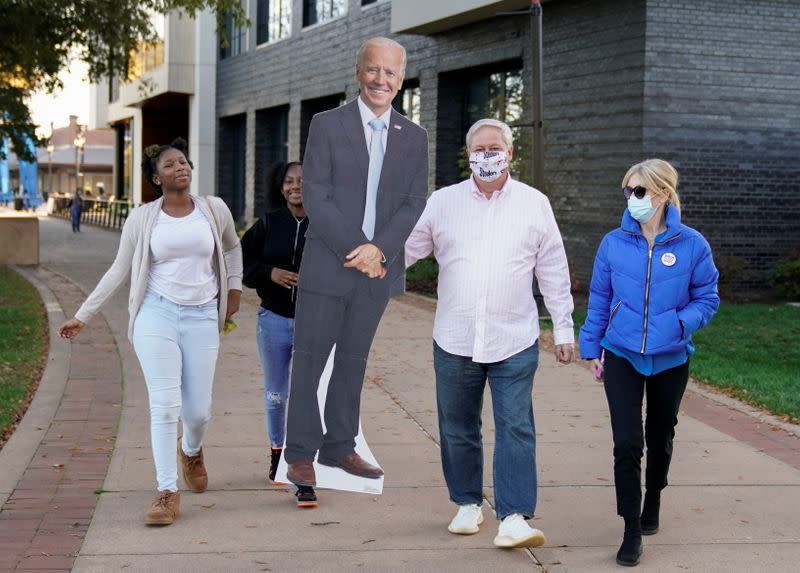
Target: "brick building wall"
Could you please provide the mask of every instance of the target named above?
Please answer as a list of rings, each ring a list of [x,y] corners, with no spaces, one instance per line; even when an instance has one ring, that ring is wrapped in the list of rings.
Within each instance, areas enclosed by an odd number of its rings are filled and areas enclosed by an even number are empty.
[[[255,29],[250,29],[247,38],[247,49],[242,54],[218,61],[217,70],[217,116],[223,126],[227,118],[241,114],[247,115],[246,147],[248,151],[245,179],[245,207],[240,220],[250,220],[260,215],[265,201],[267,169],[261,153],[269,127],[258,120],[269,116],[277,107],[288,106],[288,135],[286,159],[295,160],[301,157],[302,108],[305,101],[344,93],[348,101],[356,96],[357,86],[354,76],[355,54],[362,42],[375,35],[388,35],[391,3],[381,3],[362,8],[360,0],[349,0],[347,14],[337,20],[303,28],[302,23],[303,0],[293,0],[291,36],[257,47]],[[221,188],[229,185],[228,168],[220,163],[218,184]],[[251,21],[256,21],[256,0],[246,0]],[[413,37],[417,43],[430,43],[429,38]],[[417,73],[413,65],[409,65],[407,78]],[[218,153],[220,161],[225,157],[223,153]],[[227,145],[222,139],[220,145]]]
[[[644,155],[660,156],[673,161],[680,174],[684,221],[702,232],[710,242],[723,275],[725,290],[747,295],[763,288],[765,273],[792,250],[800,249],[800,40],[800,4],[795,0],[759,0],[733,5],[722,0],[648,0],[647,16],[646,85],[644,103]]]
[[[620,190],[620,182],[627,169],[642,158],[643,135],[642,128],[645,58],[646,0],[562,0],[545,4],[543,17],[545,141],[545,191],[550,198],[565,241],[574,287],[584,291],[588,288],[594,257],[601,238],[620,222],[625,203]]]
[[[742,293],[763,289],[763,274],[785,253],[800,246],[798,185],[800,73],[800,5],[792,0],[755,0],[746,6],[731,7],[720,0],[612,0],[552,0],[544,3],[545,192],[549,195],[564,237],[576,287],[587,288],[594,254],[602,235],[618,224],[625,206],[618,186],[628,166],[652,155],[672,161],[680,171],[685,221],[709,237],[721,267],[747,267],[735,275]],[[256,47],[255,32],[250,31],[245,53],[219,62],[217,69],[217,114],[223,139],[234,115],[246,116],[244,194],[241,220],[250,220],[264,209],[266,158],[274,156],[274,145],[265,145],[277,113],[285,113],[286,159],[300,158],[306,117],[318,98],[355,97],[354,59],[358,46],[372,35],[390,35],[391,1],[362,7],[359,0],[349,0],[347,14],[335,21],[302,28],[302,0],[294,0],[292,31],[288,38]],[[496,70],[519,70],[527,94],[531,94],[531,42],[528,16],[495,18],[429,36],[394,35],[408,49],[407,83],[419,84],[421,125],[429,131],[431,190],[461,177],[465,110],[472,79]],[[218,195],[231,195],[226,141],[220,140]],[[249,14],[254,20],[257,0],[249,0]],[[527,108],[518,122],[530,124]]]
[[[390,34],[391,2],[384,2],[362,7],[360,0],[349,0],[347,14],[340,19],[306,28],[302,28],[302,0],[294,0],[292,35],[286,39],[256,47],[254,32],[249,34],[248,50],[242,54],[219,62],[217,68],[217,115],[224,124],[226,118],[240,114],[252,114],[285,105],[289,105],[287,158],[291,160],[301,157],[304,131],[303,102],[343,94],[348,101],[356,97],[358,88],[354,75],[355,57],[358,47],[368,38],[379,35],[394,37],[407,48],[406,84],[418,82],[422,96],[420,103],[420,124],[428,130],[430,150],[430,189],[452,182],[459,177],[454,167],[464,147],[463,135],[449,115],[461,116],[461,108],[446,97],[447,110],[439,104],[440,74],[467,76],[471,68],[488,69],[500,62],[519,62],[526,82],[530,81],[530,46],[527,17],[498,18],[489,33],[482,22],[431,37],[416,35]],[[265,191],[262,167],[255,156],[253,166],[247,171],[245,219],[257,216]],[[256,117],[248,115],[248,123],[257,124],[246,144],[248,149],[257,149],[256,133],[261,134]],[[227,168],[219,165],[219,186],[228,186]],[[249,1],[251,20],[255,13],[255,1]],[[439,141],[439,131],[451,131]]]

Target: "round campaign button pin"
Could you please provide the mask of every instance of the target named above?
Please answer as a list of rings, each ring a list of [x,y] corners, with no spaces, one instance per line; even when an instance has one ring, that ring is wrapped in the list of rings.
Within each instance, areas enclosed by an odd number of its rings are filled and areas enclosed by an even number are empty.
[[[676,263],[677,257],[672,253],[666,253],[662,255],[661,260],[662,264],[668,267],[672,266]]]

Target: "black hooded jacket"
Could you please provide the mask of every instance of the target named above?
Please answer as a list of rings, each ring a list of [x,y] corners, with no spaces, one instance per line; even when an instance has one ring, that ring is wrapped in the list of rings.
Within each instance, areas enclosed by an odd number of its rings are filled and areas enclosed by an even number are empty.
[[[243,283],[247,286],[256,289],[261,301],[261,306],[275,313],[288,318],[294,318],[295,314],[296,288],[288,289],[273,282],[270,277],[274,267],[297,273],[300,267],[305,240],[305,234],[309,223],[308,218],[297,219],[286,206],[277,210],[266,213],[246,232],[241,241],[244,261],[244,270]]]

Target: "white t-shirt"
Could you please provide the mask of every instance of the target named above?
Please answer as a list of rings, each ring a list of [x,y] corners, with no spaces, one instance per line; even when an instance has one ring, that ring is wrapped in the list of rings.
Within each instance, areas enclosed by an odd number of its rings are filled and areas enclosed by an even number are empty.
[[[212,264],[214,249],[214,239],[210,225],[200,209],[196,208],[187,216],[176,218],[160,211],[150,239],[151,261],[148,280],[148,289],[177,304],[186,305],[199,305],[209,302],[217,296],[219,286]]]

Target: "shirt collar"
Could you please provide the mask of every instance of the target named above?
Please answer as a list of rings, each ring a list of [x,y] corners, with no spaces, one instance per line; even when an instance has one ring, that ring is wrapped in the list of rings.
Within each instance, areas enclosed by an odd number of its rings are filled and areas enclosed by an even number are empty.
[[[474,175],[471,175],[467,182],[471,193],[475,196],[481,198],[486,198],[480,190],[475,182]],[[493,196],[498,196],[502,194],[508,194],[509,191],[513,182],[511,175],[509,174],[503,186],[499,189],[493,193]]]
[[[372,110],[365,104],[359,94],[357,99],[362,123],[365,129],[371,129],[368,123],[377,117],[383,121],[384,125],[384,129],[388,129],[390,124],[392,108],[391,106],[380,116],[376,116]]]

